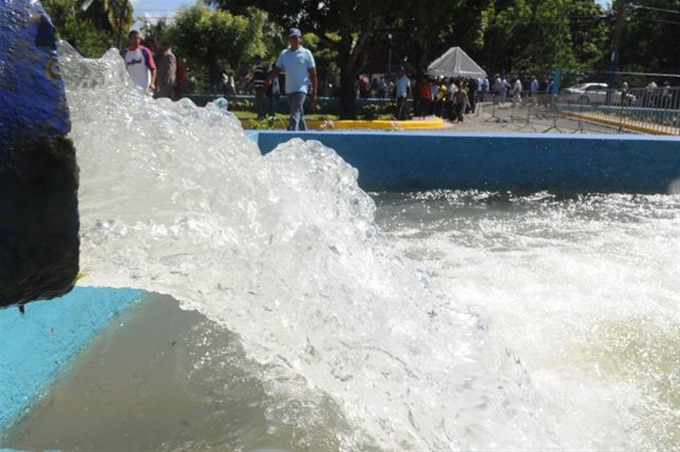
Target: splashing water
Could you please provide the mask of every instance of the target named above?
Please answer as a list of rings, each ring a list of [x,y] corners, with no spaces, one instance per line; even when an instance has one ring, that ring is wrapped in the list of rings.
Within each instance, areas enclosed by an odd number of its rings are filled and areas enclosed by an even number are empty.
[[[435,271],[432,290],[455,291],[456,296],[492,317],[494,331],[511,350],[518,350],[544,403],[550,429],[558,447],[571,450],[680,450],[680,436],[677,430],[680,417],[680,196],[592,195],[561,199],[545,192],[523,197],[505,193],[463,192],[427,192],[394,202],[383,201],[377,222],[388,225],[396,249]]]
[[[194,309],[238,334],[249,357],[261,363],[276,364],[281,368],[269,383],[272,391],[288,392],[302,376],[310,393],[325,393],[334,398],[349,421],[361,427],[378,446],[386,448],[452,448],[485,446],[492,442],[518,446],[545,443],[539,405],[523,368],[487,338],[479,317],[452,308],[436,317],[429,315],[434,301],[423,276],[386,246],[373,220],[375,204],[356,184],[357,171],[319,142],[292,140],[264,157],[245,136],[236,117],[213,104],[200,109],[186,99],[175,103],[145,97],[131,84],[115,50],[98,60],[86,60],[64,48],[62,61],[81,173],[82,266],[87,275],[84,284],[137,287],[174,296],[187,309]],[[490,424],[488,417],[494,411],[509,415]]]
[[[645,245],[658,240],[633,214],[623,232],[607,239],[607,230],[623,213],[644,210],[645,204],[622,205],[616,196],[585,210],[551,199],[520,198],[512,207],[529,206],[518,222],[497,218],[475,213],[493,194],[426,194],[406,201],[398,200],[379,210],[383,231],[375,225],[375,202],[356,185],[357,172],[321,143],[294,139],[264,157],[245,136],[237,119],[214,103],[200,109],[188,101],[151,100],[129,81],[118,55],[112,50],[99,60],[84,60],[64,44],[62,58],[81,174],[82,266],[87,275],[83,284],[134,287],[166,294],[232,332],[247,358],[259,364],[257,378],[270,397],[286,401],[267,411],[281,422],[296,416],[302,432],[319,421],[295,412],[307,406],[331,406],[349,427],[336,428],[334,449],[526,449],[677,448],[676,438],[666,432],[660,444],[641,419],[645,417],[678,419],[678,403],[662,401],[677,389],[677,371],[642,375],[629,367],[630,354],[656,353],[663,366],[675,362],[666,348],[653,345],[659,338],[677,352],[678,316],[673,307],[678,271],[672,264],[625,287],[634,291],[621,300],[601,294],[618,283],[608,281],[598,292],[603,267],[620,258],[623,277],[630,274],[630,253],[617,253],[628,244],[621,236],[630,233]],[[663,300],[656,320],[640,307],[645,296]],[[230,362],[234,347],[213,348],[212,364]],[[677,214],[665,214],[662,236],[673,237],[668,222],[677,226]],[[642,391],[666,393],[642,404]],[[582,298],[602,304],[598,309],[586,308]],[[207,332],[195,342],[218,341]],[[611,371],[582,364],[593,360]],[[673,258],[667,251],[654,257]],[[554,274],[566,280],[555,284]],[[655,377],[669,381],[652,384]]]

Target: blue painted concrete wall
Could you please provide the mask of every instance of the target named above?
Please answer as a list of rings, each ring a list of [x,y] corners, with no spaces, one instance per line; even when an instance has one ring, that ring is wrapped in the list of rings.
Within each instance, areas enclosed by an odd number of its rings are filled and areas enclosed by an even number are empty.
[[[23,316],[16,307],[0,310],[0,433],[19,417],[43,392],[67,363],[81,350],[117,315],[144,295],[143,291],[128,289],[94,288],[76,288],[66,296],[49,301],[34,302],[26,307],[26,312]]]
[[[248,136],[257,142],[263,154],[269,152],[277,145],[294,137],[317,140],[334,149],[349,163],[359,169],[359,185],[367,191],[411,191],[443,188],[450,189],[516,190],[564,192],[598,192],[665,193],[671,181],[680,178],[680,139],[676,137],[658,137],[623,135],[508,134],[429,132],[292,132],[261,131]]]

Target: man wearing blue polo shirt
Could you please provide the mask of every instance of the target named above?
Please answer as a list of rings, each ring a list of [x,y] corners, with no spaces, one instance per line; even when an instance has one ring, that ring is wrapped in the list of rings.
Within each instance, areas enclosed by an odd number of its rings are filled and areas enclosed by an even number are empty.
[[[303,104],[311,86],[310,96],[313,105],[317,98],[317,76],[314,58],[311,52],[300,44],[301,32],[296,28],[291,28],[288,33],[289,47],[280,54],[271,75],[270,80],[277,77],[280,71],[285,71],[285,89],[290,108],[290,118],[288,130],[307,130],[304,118]]]

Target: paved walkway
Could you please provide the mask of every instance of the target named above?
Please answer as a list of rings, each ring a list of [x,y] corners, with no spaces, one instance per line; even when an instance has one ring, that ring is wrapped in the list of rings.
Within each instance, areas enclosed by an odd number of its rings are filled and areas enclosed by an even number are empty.
[[[383,130],[433,130],[454,132],[559,133],[601,133],[610,134],[629,133],[680,135],[680,131],[677,127],[659,126],[640,121],[626,120],[622,122],[620,118],[613,118],[601,113],[572,113],[561,115],[553,114],[547,107],[530,107],[526,106],[515,108],[508,102],[500,105],[486,103],[478,104],[476,113],[464,115],[464,122],[453,122],[434,116],[422,118],[417,117],[406,121],[388,120],[351,120],[321,121],[307,120],[308,128],[318,130],[358,129]],[[250,124],[244,121],[244,127],[249,128]],[[281,128],[286,127],[282,122]]]
[[[676,127],[657,124],[633,119],[611,116],[601,112],[567,112],[566,115],[570,117],[609,125],[626,130],[645,134],[662,135],[675,135],[680,136],[680,128]]]

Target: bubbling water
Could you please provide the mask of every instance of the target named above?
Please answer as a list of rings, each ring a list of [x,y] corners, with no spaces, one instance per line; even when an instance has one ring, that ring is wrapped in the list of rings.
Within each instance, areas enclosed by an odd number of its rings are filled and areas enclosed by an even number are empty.
[[[356,432],[339,440],[347,450],[370,441],[386,449],[539,448],[550,445],[541,403],[522,364],[506,348],[489,337],[485,318],[456,307],[455,299],[431,292],[426,276],[388,247],[374,221],[375,202],[357,186],[357,171],[319,142],[292,140],[263,157],[245,135],[236,118],[215,102],[201,109],[187,101],[152,100],[133,85],[114,49],[99,60],[85,60],[66,46],[62,46],[62,63],[81,173],[80,195],[83,284],[134,287],[172,295],[186,309],[195,310],[237,334],[248,357],[273,369],[261,377],[270,393],[287,394],[293,400],[322,396],[332,398]]]
[[[99,60],[85,60],[64,44],[61,51],[81,175],[82,265],[87,285],[136,287],[172,296],[205,322],[191,330],[179,376],[192,396],[177,403],[202,420],[216,399],[223,410],[239,392],[266,392],[233,404],[238,411],[261,403],[270,428],[293,426],[291,448],[312,450],[431,449],[533,450],[556,449],[680,450],[676,428],[680,413],[678,394],[678,294],[680,290],[680,222],[678,196],[592,196],[561,199],[545,192],[522,197],[504,193],[430,192],[412,196],[373,194],[382,207],[357,186],[357,171],[319,142],[292,139],[264,157],[244,133],[237,119],[217,102],[200,109],[189,101],[153,100],[132,84],[117,53],[112,50]],[[261,441],[233,440],[221,430],[226,418],[214,413],[190,436],[138,443],[159,450],[198,448],[257,448]],[[136,339],[145,337],[146,323],[131,331]],[[202,407],[195,393],[209,401]],[[158,342],[169,340],[159,332]]]
[[[428,192],[395,199],[383,194],[377,220],[397,250],[432,270],[433,291],[456,292],[459,298],[490,314],[494,332],[510,348],[521,352],[522,363],[530,370],[533,385],[541,395],[556,445],[568,450],[680,450],[680,356],[680,196],[647,196],[615,194],[562,197],[547,193],[529,194],[473,192]]]

